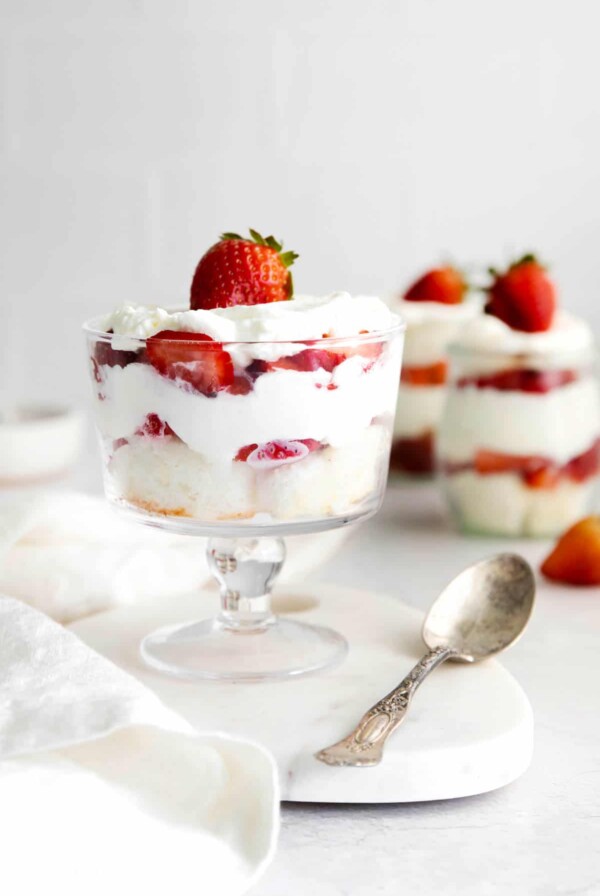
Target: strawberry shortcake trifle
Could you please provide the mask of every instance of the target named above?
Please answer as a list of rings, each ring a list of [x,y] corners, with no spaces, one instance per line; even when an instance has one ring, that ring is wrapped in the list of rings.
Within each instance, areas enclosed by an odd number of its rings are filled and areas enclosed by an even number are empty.
[[[461,528],[473,532],[518,536],[543,536],[558,533],[581,517],[588,506],[600,472],[600,405],[593,335],[586,322],[557,307],[555,286],[535,257],[528,255],[511,265],[506,272],[495,274],[488,292],[487,312],[465,326],[451,348],[452,378],[440,433],[441,464],[450,505]]]
[[[403,325],[380,299],[339,292],[325,297],[294,296],[289,268],[296,256],[273,239],[251,231],[251,239],[227,233],[200,259],[193,278],[189,309],[169,311],[156,307],[126,305],[86,325],[95,395],[95,415],[103,449],[107,493],[114,502],[179,527],[187,525],[269,527],[280,523],[329,527],[376,511],[385,485],[401,357]]]

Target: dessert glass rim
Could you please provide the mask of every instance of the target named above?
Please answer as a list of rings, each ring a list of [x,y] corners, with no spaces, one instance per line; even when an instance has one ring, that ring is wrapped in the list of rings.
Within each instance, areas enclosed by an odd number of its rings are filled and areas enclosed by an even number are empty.
[[[406,330],[406,323],[400,315],[393,314],[393,322],[388,328],[381,330],[375,330],[364,333],[341,336],[331,336],[277,339],[256,339],[252,340],[234,339],[214,340],[222,345],[309,345],[313,346],[320,344],[334,345],[350,342],[369,343],[400,334]],[[114,336],[120,339],[126,339],[144,345],[152,336],[143,337],[124,334],[114,334],[100,328],[98,323],[106,318],[105,314],[96,316],[86,321],[82,326],[83,331],[88,335],[100,340],[111,342]],[[191,331],[176,331],[182,334],[187,333],[191,336],[190,342],[195,342],[193,337],[200,334]],[[181,338],[171,340],[164,338],[165,343],[170,341],[179,344],[186,341]],[[191,310],[190,309],[164,309],[171,313]]]

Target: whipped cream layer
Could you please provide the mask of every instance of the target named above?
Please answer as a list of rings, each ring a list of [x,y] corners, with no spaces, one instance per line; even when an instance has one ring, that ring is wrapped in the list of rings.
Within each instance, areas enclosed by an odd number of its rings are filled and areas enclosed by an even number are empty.
[[[551,355],[576,354],[580,352],[589,352],[595,343],[591,327],[582,319],[559,309],[555,314],[551,327],[547,331],[529,333],[513,329],[493,315],[482,314],[464,326],[460,331],[452,347],[461,350],[492,353],[542,356],[547,364]]]
[[[589,376],[543,394],[481,389],[471,386],[450,389],[448,396],[439,438],[440,454],[445,461],[460,463],[472,460],[476,452],[481,449],[507,454],[541,456],[562,464],[587,450],[598,437],[600,430],[600,397],[596,381]]]
[[[168,311],[159,307],[125,305],[100,320],[98,325],[105,331],[112,330],[117,337],[147,338],[162,330],[171,330],[203,333],[220,342],[278,342],[312,340],[328,337],[352,337],[366,331],[373,332],[385,331],[398,324],[399,319],[380,298],[372,296],[352,296],[346,292],[337,292],[323,297],[297,296],[288,301],[201,310]],[[114,348],[120,348],[124,346],[113,339]]]
[[[414,386],[404,383],[400,383],[396,415],[394,425],[394,437],[410,438],[417,437],[436,430],[443,411],[447,388],[442,385]]]
[[[407,324],[405,341],[404,360],[405,366],[413,367],[428,366],[444,359],[447,353],[447,346],[467,323],[480,314],[483,305],[477,297],[471,297],[458,304],[452,305],[435,302],[420,302],[396,300],[393,307]]]
[[[224,391],[210,397],[181,388],[174,382],[162,376],[148,364],[132,363],[125,367],[103,367],[103,401],[96,402],[97,422],[103,437],[113,439],[126,438],[134,433],[148,414],[158,414],[191,449],[218,463],[230,463],[242,446],[282,439],[314,439],[337,447],[350,442],[378,416],[393,415],[401,354],[401,340],[395,340],[387,346],[385,360],[377,362],[365,373],[363,359],[358,356],[350,357],[329,373],[321,369],[314,371],[275,370],[258,377],[250,394],[237,395]]]

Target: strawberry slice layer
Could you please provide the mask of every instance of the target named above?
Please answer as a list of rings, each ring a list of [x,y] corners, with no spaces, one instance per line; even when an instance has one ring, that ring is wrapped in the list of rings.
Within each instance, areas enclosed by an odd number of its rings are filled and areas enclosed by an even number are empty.
[[[395,439],[392,447],[390,464],[393,469],[412,474],[429,474],[434,472],[435,466],[434,436],[430,430],[422,435],[411,438],[399,438]]]
[[[401,374],[401,380],[404,384],[417,387],[421,386],[442,385],[446,383],[448,372],[448,363],[443,360],[428,366],[421,366],[403,367]]]
[[[551,489],[564,480],[580,483],[600,474],[600,439],[597,439],[589,449],[562,465],[542,456],[511,455],[485,450],[477,451],[473,464],[448,464],[445,469],[448,475],[463,472],[473,468],[480,476],[507,473],[513,473],[521,478],[525,485],[533,489]]]
[[[574,382],[579,378],[577,372],[572,370],[537,370],[524,368],[522,369],[513,369],[476,377],[464,377],[458,380],[457,384],[458,388],[473,386],[479,389],[493,389],[501,391],[518,391],[529,393],[544,394]]]
[[[156,414],[152,413],[147,415],[141,427],[138,428],[135,433],[136,435],[154,438],[161,438],[167,436],[176,436],[174,430]]]
[[[146,344],[146,352],[149,363],[162,375],[207,396],[213,396],[232,385],[234,381],[234,367],[230,356],[223,348],[222,344],[216,342],[210,337],[204,334],[165,330],[149,338]]]
[[[124,368],[129,364],[139,359],[137,351],[115,350],[109,341],[99,341],[95,343],[93,353],[93,361],[99,366],[115,367],[116,366]]]
[[[239,450],[234,460],[248,463],[256,469],[268,469],[296,462],[303,459],[310,453],[323,447],[321,442],[311,439],[301,440],[276,440],[259,445],[255,443],[244,446]]]
[[[328,350],[312,348],[307,348],[293,355],[283,357],[273,362],[269,362],[266,366],[266,370],[284,369],[307,372],[321,369],[330,372],[344,360],[344,356],[340,354]]]

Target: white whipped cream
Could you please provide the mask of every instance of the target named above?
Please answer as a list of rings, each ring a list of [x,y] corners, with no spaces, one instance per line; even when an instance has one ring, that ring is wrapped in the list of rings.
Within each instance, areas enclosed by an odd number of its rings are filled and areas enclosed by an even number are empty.
[[[472,461],[478,450],[483,449],[510,455],[542,456],[561,465],[589,449],[600,434],[600,403],[597,383],[593,378],[587,377],[544,394],[479,389],[473,386],[450,390],[439,435],[440,456],[446,461],[458,463]]]
[[[454,340],[459,332],[468,322],[481,313],[482,303],[478,297],[470,297],[459,304],[449,305],[437,302],[414,302],[402,300],[396,300],[393,306],[399,313],[407,325],[404,354],[404,365],[410,367],[429,366],[447,358],[447,345]]]
[[[346,292],[336,292],[324,297],[298,296],[288,301],[202,310],[168,311],[158,307],[125,305],[100,320],[99,327],[105,331],[112,330],[116,337],[147,338],[162,330],[171,330],[203,333],[220,342],[285,342],[320,339],[324,337],[353,337],[364,331],[374,332],[385,331],[398,324],[399,319],[380,298],[372,296],[352,296]],[[126,348],[125,340],[113,338],[114,348]]]
[[[401,382],[399,391],[396,415],[394,425],[394,437],[399,438],[415,438],[436,430],[442,415],[447,390],[444,385],[431,385],[415,387]]]
[[[401,339],[388,346],[389,357],[364,374],[362,359],[357,356],[347,359],[330,374],[322,370],[307,372],[284,370],[267,373],[256,380],[253,391],[245,395],[236,395],[223,391],[214,398],[180,388],[173,381],[161,376],[148,364],[134,363],[124,367],[103,367],[103,400],[95,402],[97,420],[102,436],[110,439],[129,438],[149,414],[156,414],[169,424],[182,441],[213,463],[230,464],[240,447],[253,443],[266,443],[277,439],[296,440],[311,438],[337,447],[351,442],[379,416],[393,416],[401,355]],[[326,388],[329,383],[337,388]]]
[[[482,314],[461,328],[453,345],[461,349],[493,352],[503,354],[534,354],[547,355],[588,350],[593,346],[594,340],[592,331],[586,321],[563,310],[557,310],[550,328],[546,331],[530,333],[513,329],[493,315]]]
[[[478,296],[472,294],[459,303],[453,304],[430,301],[408,301],[402,298],[395,298],[392,302],[392,307],[406,322],[408,327],[434,321],[442,321],[459,323],[468,321],[482,310],[482,299]]]

